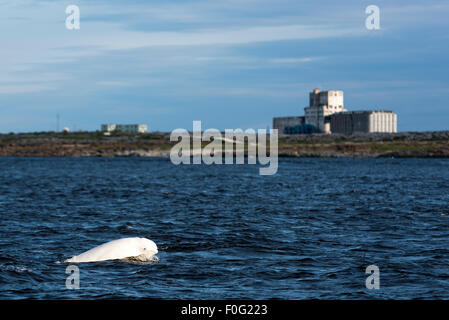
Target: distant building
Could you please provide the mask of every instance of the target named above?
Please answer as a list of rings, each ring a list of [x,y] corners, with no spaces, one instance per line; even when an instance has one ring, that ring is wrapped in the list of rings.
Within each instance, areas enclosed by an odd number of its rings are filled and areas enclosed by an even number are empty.
[[[103,124],[101,127],[101,131],[104,132],[112,132],[116,130],[116,125],[114,124]]]
[[[273,118],[273,127],[274,129],[278,129],[279,134],[287,133],[292,130],[294,130],[293,128],[299,125],[304,125],[305,123],[305,117],[301,116],[303,117],[281,117]]]
[[[353,111],[351,112],[346,112],[334,114],[330,116],[330,127],[332,133],[339,133],[349,135],[356,133],[397,133],[397,115],[391,111]]]
[[[115,132],[136,133],[145,133],[149,130],[148,129],[146,124],[125,124],[127,125],[121,124],[103,124],[101,127],[101,131],[106,132]]]
[[[273,118],[273,128],[278,130],[280,134],[334,133],[351,134],[355,133],[386,132],[394,133],[397,132],[397,115],[391,111],[357,111],[349,112],[344,107],[344,95],[343,91],[334,90],[324,91],[320,91],[320,89],[315,89],[309,95],[309,106],[304,108],[305,116]]]
[[[314,91],[309,94],[309,106],[305,108],[305,123],[315,126],[318,132],[330,133],[330,124],[325,122],[325,117],[338,112],[344,112],[348,110],[344,109],[343,97],[343,91],[337,91],[333,90],[327,91],[320,91],[320,89],[314,89]]]

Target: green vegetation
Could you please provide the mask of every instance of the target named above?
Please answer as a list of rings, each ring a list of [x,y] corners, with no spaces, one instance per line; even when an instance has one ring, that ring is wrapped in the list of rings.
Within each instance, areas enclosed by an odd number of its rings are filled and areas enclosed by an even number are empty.
[[[170,133],[161,133],[157,132],[140,134],[132,133],[120,133],[116,132],[106,135],[100,131],[93,132],[45,132],[0,134],[0,156],[119,156],[125,154],[146,152],[151,151],[155,156],[167,153],[176,142],[170,142]],[[430,156],[449,157],[449,131],[441,131],[439,132],[405,133],[391,134],[366,134],[354,136],[315,134],[311,135],[292,135],[279,137],[278,147],[280,156],[289,156],[324,157],[335,156],[364,157],[391,156]],[[245,143],[245,152],[248,148],[247,142]],[[225,150],[224,140],[221,147]],[[203,142],[203,148],[209,142]],[[269,150],[269,143],[266,148]]]
[[[438,145],[426,143],[413,143],[415,144],[410,143],[406,144],[390,143],[376,143],[370,145],[370,151],[374,153],[395,152],[428,152],[438,150]]]

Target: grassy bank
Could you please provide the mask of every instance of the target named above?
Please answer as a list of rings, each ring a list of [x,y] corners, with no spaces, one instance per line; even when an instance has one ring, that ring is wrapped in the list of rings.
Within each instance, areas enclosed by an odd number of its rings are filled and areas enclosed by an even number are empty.
[[[0,134],[0,156],[44,156],[67,157],[84,157],[101,156],[105,157],[128,156],[168,157],[170,150],[175,143],[170,141],[170,133],[159,133],[133,134],[116,133],[106,136],[101,132],[79,132],[71,133],[37,132],[36,133]],[[364,134],[351,136],[314,134],[310,135],[280,135],[279,140],[279,156],[296,157],[449,157],[449,131],[440,131],[438,132],[408,132],[393,134]]]

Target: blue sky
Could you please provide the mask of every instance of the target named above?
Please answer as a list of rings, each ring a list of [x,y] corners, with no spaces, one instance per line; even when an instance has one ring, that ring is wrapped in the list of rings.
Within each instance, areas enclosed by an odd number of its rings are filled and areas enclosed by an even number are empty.
[[[314,88],[343,90],[345,94],[345,107],[350,110],[371,109],[393,109],[399,116],[398,131],[449,130],[449,71],[449,3],[444,1],[389,0],[349,1],[254,0],[100,1],[48,1],[0,0],[0,132],[50,131],[56,129],[56,114],[60,114],[60,128],[66,126],[72,129],[97,130],[102,123],[146,123],[151,131],[170,131],[177,128],[192,129],[192,120],[201,120],[204,128],[265,128],[272,125],[272,117],[302,115],[308,102],[308,92]],[[81,30],[67,30],[65,26],[65,8],[72,4],[78,5],[81,12]],[[376,5],[380,7],[381,30],[366,30],[365,25],[367,5]]]

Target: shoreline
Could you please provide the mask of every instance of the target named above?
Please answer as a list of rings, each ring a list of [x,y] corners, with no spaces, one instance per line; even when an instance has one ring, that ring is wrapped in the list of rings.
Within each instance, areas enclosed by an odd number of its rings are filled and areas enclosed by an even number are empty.
[[[327,158],[424,158],[449,158],[449,131],[439,131],[435,132],[406,132],[391,134],[366,134],[347,136],[331,134],[295,135],[279,135],[278,156],[284,158],[290,157]],[[110,136],[105,136],[100,132],[86,132],[64,133],[42,132],[40,133],[0,134],[0,157],[71,157],[75,158],[84,157],[132,157],[169,158],[171,149],[177,142],[170,142],[170,133],[122,134],[114,134]],[[203,146],[208,144],[203,142]]]

